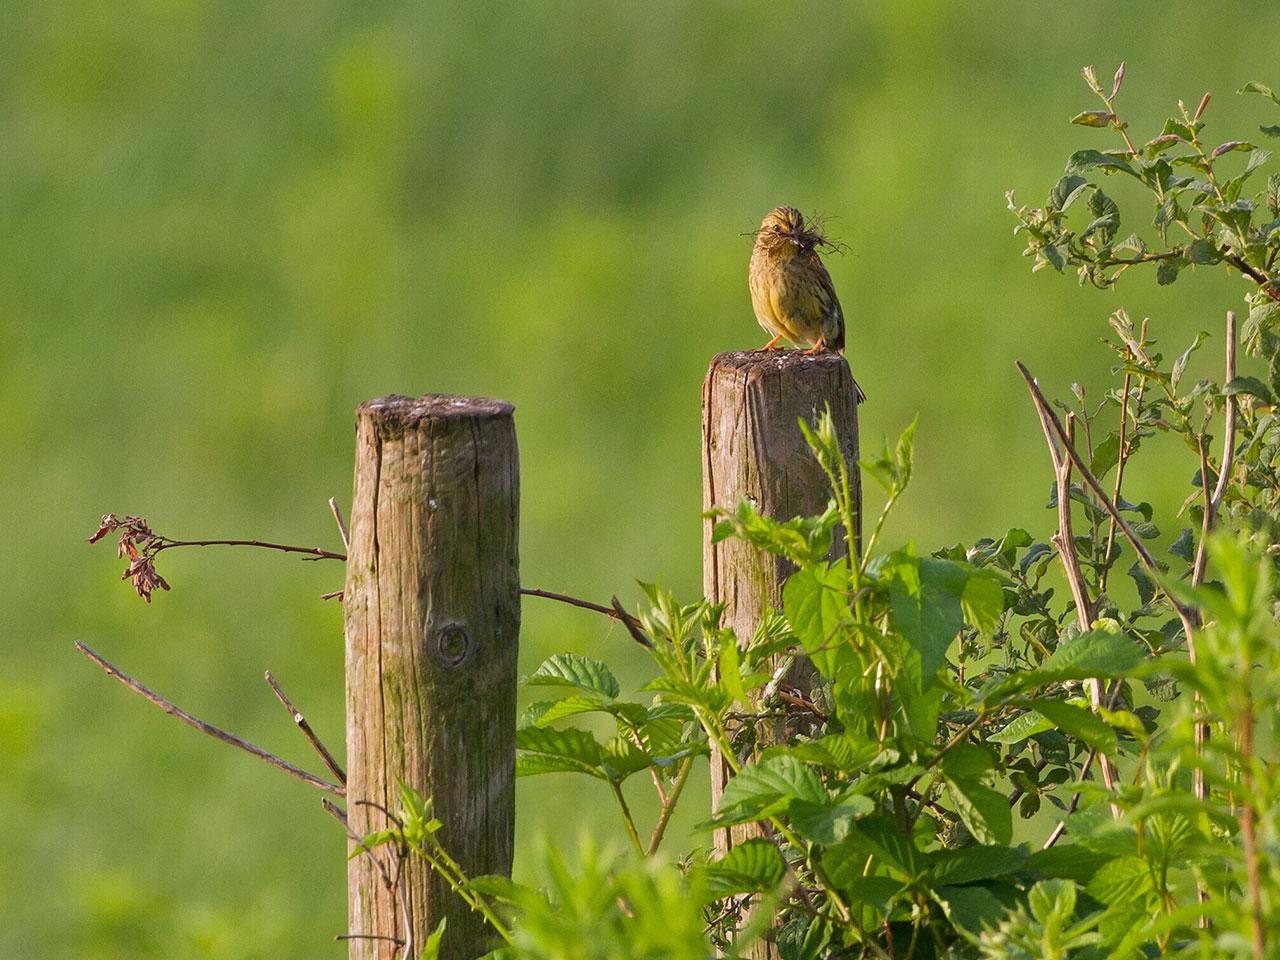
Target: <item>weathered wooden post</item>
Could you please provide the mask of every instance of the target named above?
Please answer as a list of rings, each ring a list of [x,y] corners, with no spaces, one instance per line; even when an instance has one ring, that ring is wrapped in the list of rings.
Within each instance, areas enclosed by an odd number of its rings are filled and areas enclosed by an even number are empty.
[[[357,453],[345,595],[348,797],[349,826],[357,835],[390,827],[385,814],[362,800],[396,810],[400,781],[433,799],[442,843],[469,874],[509,874],[513,855],[516,680],[520,604],[518,562],[518,459],[512,405],[496,400],[430,395],[415,399],[392,396],[363,403],[357,411]],[[448,919],[441,957],[472,958],[491,948],[491,933],[419,858],[405,861],[402,896],[392,896],[368,856],[356,856],[348,862],[350,954],[351,960],[388,960],[401,954],[393,939],[412,929],[416,953],[443,916]]]
[[[766,516],[779,520],[822,512],[830,496],[828,482],[810,452],[798,425],[799,417],[811,421],[828,406],[832,413],[844,456],[851,465],[859,527],[861,523],[861,486],[856,464],[859,448],[857,390],[847,362],[837,354],[751,351],[720,354],[713,359],[703,385],[703,456],[704,508],[723,507],[731,510],[745,496]],[[782,589],[792,566],[737,540],[711,544],[712,520],[704,528],[704,593],[709,600],[725,604],[724,623],[746,642],[753,634],[766,608],[782,608]],[[760,832],[753,824],[716,832],[716,845],[722,851]],[[727,764],[713,752],[711,767],[713,809],[717,805],[730,773]],[[751,955],[762,958],[777,956],[770,943],[762,941]],[[806,664],[796,664],[790,673],[799,686],[805,687]]]

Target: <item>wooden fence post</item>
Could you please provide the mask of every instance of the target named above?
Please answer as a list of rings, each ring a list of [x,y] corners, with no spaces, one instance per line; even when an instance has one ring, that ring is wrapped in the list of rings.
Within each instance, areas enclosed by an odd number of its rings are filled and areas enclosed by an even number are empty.
[[[811,421],[829,405],[845,457],[851,465],[859,529],[861,525],[861,485],[856,463],[859,449],[856,386],[845,359],[831,352],[808,356],[798,351],[722,353],[713,359],[703,386],[703,454],[704,508],[723,507],[732,510],[744,496],[766,516],[779,520],[822,512],[830,496],[828,481],[812,456],[797,423],[799,418]],[[743,643],[751,637],[766,608],[781,609],[783,585],[792,568],[788,562],[762,554],[741,540],[711,544],[712,520],[704,527],[704,593],[710,601],[725,604],[723,624],[734,629]],[[762,835],[753,824],[716,832],[716,845],[722,852],[750,837]],[[712,801],[716,807],[730,774],[726,763],[714,752],[711,759]],[[807,664],[797,664],[790,674],[798,686],[806,687]],[[770,944],[763,941],[751,955],[758,958],[777,957]],[[767,742],[770,731],[758,731],[761,741]]]
[[[357,450],[345,597],[348,794],[348,825],[358,835],[390,826],[384,813],[362,801],[397,810],[400,781],[432,798],[443,844],[468,874],[510,874],[513,850],[517,650],[520,609],[518,562],[518,460],[512,405],[494,400],[431,395],[416,399],[392,396],[363,403],[357,411]],[[389,960],[402,954],[393,940],[412,930],[416,959],[428,934],[447,916],[442,958],[472,958],[493,947],[491,930],[419,859],[405,860],[402,894],[392,896],[367,854],[348,861],[349,933],[362,937],[349,941],[350,960]]]

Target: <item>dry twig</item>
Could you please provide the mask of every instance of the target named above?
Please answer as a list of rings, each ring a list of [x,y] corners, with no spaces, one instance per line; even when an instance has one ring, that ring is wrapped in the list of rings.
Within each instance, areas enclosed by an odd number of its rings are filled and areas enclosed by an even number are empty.
[[[339,796],[345,795],[343,787],[315,776],[245,740],[196,718],[154,692],[107,661],[80,641],[76,641],[76,648],[99,666],[108,674],[167,713],[203,733],[243,750],[314,787]]]
[[[331,753],[314,732],[305,717],[293,704],[281,688],[269,670],[265,674],[265,679],[278,699],[290,714],[295,723],[324,763],[342,785],[346,785],[346,774]]]
[[[1223,450],[1217,480],[1212,495],[1208,495],[1208,477],[1202,466],[1201,482],[1207,494],[1200,542],[1197,549],[1191,583],[1197,586],[1203,582],[1207,560],[1207,540],[1225,495],[1233,465],[1237,411],[1237,401],[1235,396],[1228,396],[1225,401]],[[1234,311],[1228,311],[1226,321],[1225,372],[1224,386],[1236,376],[1236,316]]]

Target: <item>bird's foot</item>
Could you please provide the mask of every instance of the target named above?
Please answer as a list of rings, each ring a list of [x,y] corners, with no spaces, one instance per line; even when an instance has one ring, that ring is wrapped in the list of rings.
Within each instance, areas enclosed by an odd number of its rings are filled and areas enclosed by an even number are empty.
[[[782,338],[782,334],[777,334],[761,349],[764,351],[770,351],[778,349],[777,344]]]
[[[823,352],[826,348],[825,340],[821,335],[816,343],[808,350],[804,351],[805,355],[811,356]]]

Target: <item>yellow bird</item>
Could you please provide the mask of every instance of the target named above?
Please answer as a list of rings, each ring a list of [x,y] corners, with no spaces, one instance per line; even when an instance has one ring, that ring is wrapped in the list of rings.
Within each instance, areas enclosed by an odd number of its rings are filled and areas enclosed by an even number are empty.
[[[774,349],[781,338],[797,344],[813,344],[805,353],[814,354],[829,349],[843,355],[845,346],[845,320],[832,280],[818,252],[822,246],[832,246],[819,229],[806,225],[801,213],[791,206],[780,206],[765,216],[757,233],[749,271],[749,284],[754,312],[760,326],[773,337],[763,349]],[[866,399],[855,382],[859,403]]]
[[[773,338],[764,349],[773,349],[780,339],[813,345],[808,353],[816,353],[826,348],[843,353],[845,331],[843,314],[830,276],[818,254],[818,248],[828,241],[817,231],[807,230],[802,214],[793,207],[781,206],[766,215],[758,231],[750,263],[749,282],[753,306],[758,322]]]

